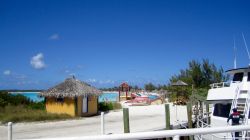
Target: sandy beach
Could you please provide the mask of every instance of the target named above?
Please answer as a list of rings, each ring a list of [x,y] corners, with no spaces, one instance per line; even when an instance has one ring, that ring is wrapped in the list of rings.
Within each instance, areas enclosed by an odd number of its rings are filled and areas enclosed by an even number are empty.
[[[44,138],[71,137],[83,136],[92,135],[100,135],[100,116],[96,116],[92,117],[87,117],[79,119],[62,121],[46,122],[19,123],[13,124],[13,139],[21,139]],[[129,107],[130,131],[132,134],[133,132],[150,131],[164,129],[165,125],[165,110],[164,105],[151,105],[149,106],[137,106]],[[105,134],[114,134],[123,133],[123,117],[122,110],[118,110],[114,111],[111,111],[105,114]],[[179,122],[187,122],[187,115],[186,106],[178,106],[177,112],[178,112],[177,119],[178,117]],[[176,120],[176,106],[170,105],[170,109],[171,125],[179,125],[175,122]],[[0,129],[0,140],[7,140],[7,126],[1,124]]]

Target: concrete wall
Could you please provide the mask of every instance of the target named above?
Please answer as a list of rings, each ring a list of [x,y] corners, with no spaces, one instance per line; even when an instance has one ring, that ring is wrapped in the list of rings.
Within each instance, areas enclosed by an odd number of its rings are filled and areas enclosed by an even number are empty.
[[[72,116],[75,116],[75,105],[74,98],[64,98],[64,101],[62,102],[58,102],[57,103],[56,98],[52,97],[46,97],[46,108],[47,112],[51,113],[64,114],[62,113],[68,114]]]

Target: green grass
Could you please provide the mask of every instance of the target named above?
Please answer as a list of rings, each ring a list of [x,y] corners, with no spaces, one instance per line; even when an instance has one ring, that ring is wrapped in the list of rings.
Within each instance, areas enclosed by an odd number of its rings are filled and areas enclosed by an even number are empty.
[[[21,105],[19,106],[12,106],[0,107],[0,122],[4,123],[9,122],[31,122],[38,121],[55,120],[63,120],[72,118],[71,116],[64,114],[56,114],[48,113],[44,110],[34,109],[28,108]]]

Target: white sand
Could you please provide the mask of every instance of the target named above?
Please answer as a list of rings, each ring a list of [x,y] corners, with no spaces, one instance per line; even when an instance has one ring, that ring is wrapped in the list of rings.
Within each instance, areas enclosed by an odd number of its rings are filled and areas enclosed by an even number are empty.
[[[23,123],[18,123],[13,125],[13,138],[16,139],[42,138],[68,137],[82,136],[91,135],[100,135],[100,116],[95,116],[93,117],[84,118],[77,120],[73,120],[50,122],[45,122]],[[152,105],[150,106],[137,106],[129,107],[130,132],[149,131],[164,129],[165,125],[165,110],[164,105]],[[111,134],[118,133],[123,133],[123,117],[122,110],[118,110],[116,111],[112,111],[106,114],[105,115],[105,134],[113,133]],[[187,115],[186,106],[178,106],[178,118],[179,122],[187,122]],[[177,125],[176,120],[176,110],[175,112],[176,107],[170,104],[170,109],[171,125]],[[7,139],[7,126],[2,125],[0,128],[0,140],[4,140]]]

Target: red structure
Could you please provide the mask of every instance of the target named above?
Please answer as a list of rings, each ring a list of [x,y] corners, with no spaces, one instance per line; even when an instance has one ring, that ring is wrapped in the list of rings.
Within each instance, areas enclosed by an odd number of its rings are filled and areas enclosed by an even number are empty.
[[[126,101],[128,98],[128,92],[130,91],[130,87],[129,87],[128,83],[124,82],[119,86],[119,102],[120,100],[120,96],[121,92],[126,92]]]

